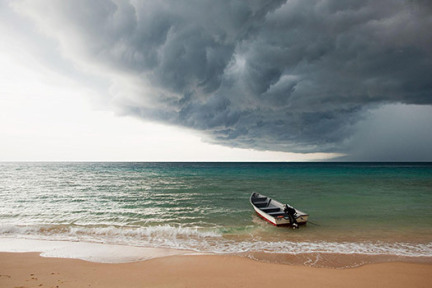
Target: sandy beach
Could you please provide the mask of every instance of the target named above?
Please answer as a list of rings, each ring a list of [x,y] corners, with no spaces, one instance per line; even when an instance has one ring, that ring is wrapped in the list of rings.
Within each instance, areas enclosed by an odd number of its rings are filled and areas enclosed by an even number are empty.
[[[184,255],[163,257],[140,262],[112,264],[88,262],[83,260],[41,257],[38,253],[0,253],[0,287],[264,287],[276,285],[301,287],[430,287],[432,280],[432,264],[394,263],[372,264],[356,268],[348,269],[313,268],[304,266],[298,266],[264,263],[236,256],[199,255],[189,256]]]

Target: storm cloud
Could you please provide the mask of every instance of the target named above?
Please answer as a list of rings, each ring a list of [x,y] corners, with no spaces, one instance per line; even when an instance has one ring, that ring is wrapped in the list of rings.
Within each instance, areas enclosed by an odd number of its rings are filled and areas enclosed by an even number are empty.
[[[110,95],[123,113],[203,131],[211,142],[236,147],[297,152],[350,152],[347,144],[356,131],[357,123],[365,117],[369,109],[393,103],[432,105],[432,6],[430,1],[389,0],[375,1],[353,0],[342,1],[322,0],[262,1],[100,1],[38,1],[32,0],[16,5],[16,9],[32,17],[45,32],[58,39],[66,57],[109,72],[114,82]],[[120,74],[123,81],[116,81]],[[121,85],[128,81],[130,85]]]

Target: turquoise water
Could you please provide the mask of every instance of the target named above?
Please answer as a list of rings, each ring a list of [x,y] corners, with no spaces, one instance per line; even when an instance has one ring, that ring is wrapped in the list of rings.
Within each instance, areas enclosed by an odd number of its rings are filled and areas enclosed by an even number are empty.
[[[407,257],[432,257],[432,163],[0,163],[0,237],[86,241],[152,247],[162,247],[186,249],[202,252],[251,254],[263,252],[274,254],[330,253],[372,255],[391,255]],[[297,230],[272,226],[256,216],[249,202],[251,192],[258,192],[293,206],[310,214],[310,223]]]

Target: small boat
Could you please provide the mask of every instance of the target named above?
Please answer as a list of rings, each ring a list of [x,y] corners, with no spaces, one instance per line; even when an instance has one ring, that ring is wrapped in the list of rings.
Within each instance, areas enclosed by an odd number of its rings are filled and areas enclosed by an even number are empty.
[[[267,221],[276,226],[285,226],[289,225],[297,229],[299,224],[305,224],[308,220],[309,215],[301,211],[294,208],[287,204],[283,204],[275,200],[261,194],[257,193],[252,193],[250,197],[250,202],[257,214],[262,218]]]

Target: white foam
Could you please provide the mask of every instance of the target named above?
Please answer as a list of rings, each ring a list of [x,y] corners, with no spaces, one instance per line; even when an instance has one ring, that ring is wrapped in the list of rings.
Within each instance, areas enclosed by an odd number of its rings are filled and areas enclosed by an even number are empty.
[[[193,251],[201,253],[235,254],[240,253],[260,252],[290,254],[313,253],[357,254],[372,255],[390,255],[416,257],[432,257],[432,242],[424,243],[382,242],[378,241],[360,242],[300,241],[267,241],[257,240],[251,235],[249,239],[237,240],[228,239],[217,229],[206,229],[195,227],[185,227],[165,225],[141,227],[120,227],[108,226],[102,227],[49,225],[31,226],[1,225],[0,230],[0,237],[6,237],[23,239],[64,240],[74,243],[81,242],[117,244],[124,248],[125,246],[176,249]]]
[[[384,255],[390,255],[414,257],[432,257],[432,243],[423,244],[401,243],[369,242],[329,242],[325,241],[313,242],[298,242],[288,241],[272,242],[258,241],[254,242],[244,241],[243,242],[233,243],[233,245],[225,245],[221,252],[235,253],[256,252],[278,253],[298,255],[296,254],[315,253],[342,254]]]
[[[106,263],[122,263],[140,261],[167,256],[178,255],[193,254],[189,251],[163,248],[155,248],[137,247],[120,245],[93,243],[82,242],[60,241],[36,240],[27,239],[5,238],[0,238],[0,252],[41,252],[41,256],[47,257],[80,259],[93,262]]]

